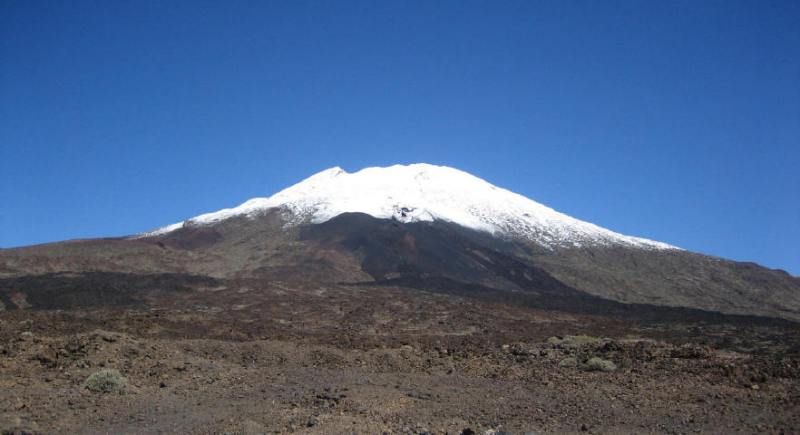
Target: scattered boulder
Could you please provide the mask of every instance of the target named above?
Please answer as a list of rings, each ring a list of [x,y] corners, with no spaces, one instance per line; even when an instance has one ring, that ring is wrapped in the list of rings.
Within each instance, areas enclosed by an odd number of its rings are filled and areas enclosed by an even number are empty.
[[[98,334],[101,339],[106,342],[111,343],[117,342],[119,338],[117,335],[104,331],[100,331]]]
[[[58,356],[56,352],[53,348],[48,346],[43,348],[38,352],[33,355],[31,359],[37,361],[42,365],[49,368],[55,368],[57,365]]]
[[[516,356],[530,356],[534,355],[534,352],[530,349],[526,348],[523,344],[514,344],[510,346],[510,353]]]
[[[670,357],[674,358],[687,359],[694,359],[707,358],[711,353],[710,349],[705,347],[691,344],[685,344],[677,348],[672,349],[670,352]]]

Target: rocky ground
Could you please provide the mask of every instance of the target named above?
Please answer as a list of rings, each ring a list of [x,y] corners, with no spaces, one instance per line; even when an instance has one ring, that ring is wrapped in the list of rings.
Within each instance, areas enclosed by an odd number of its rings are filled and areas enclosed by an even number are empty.
[[[198,283],[180,291],[161,293],[122,303],[87,307],[80,304],[61,310],[31,308],[0,311],[0,429],[7,433],[320,433],[482,434],[487,433],[794,433],[800,428],[800,331],[795,325],[736,318],[658,322],[619,317],[558,312],[391,286],[305,288],[278,282]],[[88,389],[88,376],[105,369],[116,369],[122,379],[105,392]],[[7,295],[24,307],[23,295]]]

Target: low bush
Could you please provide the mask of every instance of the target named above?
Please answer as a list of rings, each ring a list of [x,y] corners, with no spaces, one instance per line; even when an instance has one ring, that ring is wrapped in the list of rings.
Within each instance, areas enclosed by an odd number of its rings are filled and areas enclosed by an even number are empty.
[[[575,348],[597,343],[602,341],[603,339],[596,337],[585,335],[567,335],[562,338],[554,336],[547,339],[547,343],[554,346],[564,348]]]
[[[577,366],[577,362],[576,358],[572,357],[568,357],[566,358],[565,358],[559,362],[559,367],[575,367]]]
[[[116,370],[112,369],[104,369],[90,375],[85,382],[84,387],[93,392],[108,393],[117,391],[121,391],[126,387],[127,383],[126,379]]]
[[[583,368],[588,371],[601,371],[608,372],[615,371],[618,367],[611,361],[607,360],[597,357],[593,357],[588,359],[584,365]]]

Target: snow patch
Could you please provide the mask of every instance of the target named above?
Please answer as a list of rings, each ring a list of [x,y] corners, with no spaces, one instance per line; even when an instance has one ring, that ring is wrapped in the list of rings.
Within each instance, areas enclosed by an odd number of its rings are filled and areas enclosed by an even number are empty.
[[[404,222],[412,222],[442,220],[498,235],[528,239],[550,248],[565,246],[574,247],[620,245],[651,249],[679,249],[668,244],[636,237],[626,236],[568,216],[520,195],[493,185],[468,173],[453,168],[426,164],[412,164],[387,167],[370,167],[351,174],[338,167],[320,172],[267,198],[254,198],[237,207],[202,215],[140,235],[144,237],[168,233],[187,225],[208,225],[234,216],[253,215],[276,207],[285,211],[286,224],[322,223],[345,212],[361,212],[377,218],[395,219]]]

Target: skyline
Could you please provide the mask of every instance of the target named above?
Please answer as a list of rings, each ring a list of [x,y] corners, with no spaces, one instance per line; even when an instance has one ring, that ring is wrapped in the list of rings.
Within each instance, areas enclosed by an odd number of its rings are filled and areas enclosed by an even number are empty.
[[[243,201],[242,203],[232,204],[217,210],[208,210],[195,215],[185,217],[176,222],[168,223],[161,225],[157,227],[144,229],[135,233],[108,235],[104,237],[119,237],[136,236],[140,234],[150,233],[150,232],[177,224],[204,214],[211,214],[222,210],[235,208],[248,201]],[[277,189],[270,194],[262,197],[255,197],[258,198],[267,198],[279,192],[296,184],[300,184],[307,179],[305,178],[291,185],[285,186]],[[669,243],[665,241],[652,239],[645,235],[635,234],[630,234],[620,233],[626,236],[640,237],[657,242]],[[67,238],[56,240],[43,242],[40,244],[44,244],[68,240],[79,240],[82,238]],[[373,167],[365,167],[350,171],[346,169],[342,168],[346,173],[352,173]],[[410,162],[408,163],[399,163],[395,165],[429,164],[426,162]],[[321,172],[325,172],[338,167],[326,168],[308,176],[310,177]],[[716,255],[699,251],[692,251],[708,255],[715,256]],[[572,216],[567,213],[564,213],[571,217],[582,220],[580,217]],[[603,228],[609,229],[616,232],[617,231],[612,228],[601,226]],[[674,247],[681,249],[686,249],[686,248],[679,246]],[[30,245],[21,245],[15,247],[21,247],[28,246]],[[563,211],[556,209],[557,212],[563,213]],[[594,224],[597,224],[594,222],[584,221]],[[748,260],[736,260],[739,261],[750,261]],[[492,184],[489,180],[483,180],[488,182]],[[13,248],[16,246],[10,246],[8,248]],[[502,186],[498,186],[496,187],[505,188]],[[6,248],[1,246],[0,249]],[[447,165],[439,165],[443,167]],[[255,198],[247,198],[249,200]],[[101,238],[105,236],[97,236]],[[547,204],[541,204],[547,206]],[[511,192],[518,193],[513,191]]]
[[[800,74],[800,5],[795,2],[671,2],[667,4],[624,1],[611,5],[600,2],[405,2],[401,3],[263,2],[140,2],[6,2],[0,8],[0,175],[0,248],[70,239],[134,234],[274,193],[324,169],[339,166],[351,173],[365,167],[424,162],[457,168],[571,216],[621,233],[666,242],[692,251],[779,268],[800,276]]]

